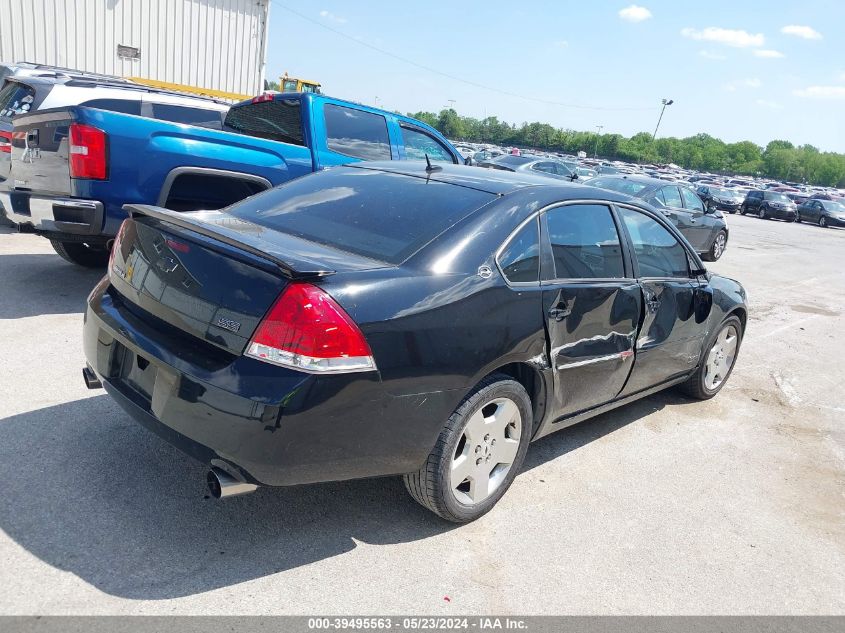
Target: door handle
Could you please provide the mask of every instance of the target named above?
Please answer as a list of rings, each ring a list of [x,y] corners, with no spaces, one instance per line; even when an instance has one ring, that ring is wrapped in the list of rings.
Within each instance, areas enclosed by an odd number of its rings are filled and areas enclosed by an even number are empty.
[[[572,310],[572,301],[566,302],[567,301],[562,301],[548,311],[549,317],[559,322],[571,314]]]

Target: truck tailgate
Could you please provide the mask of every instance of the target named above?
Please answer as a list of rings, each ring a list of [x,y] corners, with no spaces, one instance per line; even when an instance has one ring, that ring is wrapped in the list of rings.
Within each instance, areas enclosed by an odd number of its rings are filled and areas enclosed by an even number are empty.
[[[68,139],[69,127],[72,121],[67,110],[57,110],[16,117],[11,135],[11,147],[9,169],[6,186],[12,188],[53,195],[65,196],[71,194],[71,182],[68,163],[69,157]]]

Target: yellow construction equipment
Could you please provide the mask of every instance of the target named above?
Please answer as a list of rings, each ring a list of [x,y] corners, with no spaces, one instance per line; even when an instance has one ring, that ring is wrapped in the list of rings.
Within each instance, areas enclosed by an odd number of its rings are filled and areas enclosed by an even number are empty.
[[[286,71],[280,78],[279,82],[280,92],[297,92],[320,93],[321,83],[290,77]]]

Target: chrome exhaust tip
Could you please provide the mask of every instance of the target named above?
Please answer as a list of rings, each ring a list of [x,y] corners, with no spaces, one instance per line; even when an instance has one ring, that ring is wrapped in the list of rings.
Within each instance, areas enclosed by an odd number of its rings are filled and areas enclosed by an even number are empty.
[[[257,485],[248,483],[238,480],[222,469],[217,467],[212,467],[207,474],[207,485],[212,496],[217,499],[224,498],[254,492],[258,487]]]

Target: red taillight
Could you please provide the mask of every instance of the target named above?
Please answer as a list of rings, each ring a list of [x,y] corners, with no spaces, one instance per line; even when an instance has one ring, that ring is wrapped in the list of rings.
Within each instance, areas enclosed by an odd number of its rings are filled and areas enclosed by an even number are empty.
[[[313,373],[336,373],[375,370],[375,363],[370,348],[359,328],[339,305],[327,294],[319,288],[310,284],[298,282],[289,284],[259,325],[247,349],[246,355],[275,364]]]
[[[251,101],[252,104],[260,103],[274,100],[274,95],[270,93],[264,93],[264,94],[254,97]]]
[[[107,176],[107,136],[105,132],[90,126],[75,123],[70,125],[69,136],[69,152],[70,174],[71,178],[104,180]]]
[[[11,153],[11,142],[12,136],[11,132],[0,132],[0,153]]]

